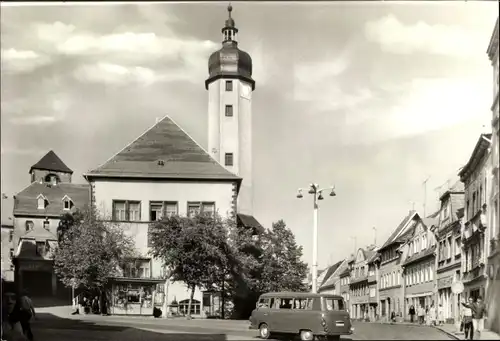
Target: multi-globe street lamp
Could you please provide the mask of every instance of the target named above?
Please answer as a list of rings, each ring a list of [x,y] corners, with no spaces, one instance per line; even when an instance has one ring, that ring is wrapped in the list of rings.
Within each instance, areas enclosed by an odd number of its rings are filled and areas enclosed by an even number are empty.
[[[318,184],[310,184],[308,194],[313,195],[313,253],[312,276],[312,292],[317,294],[317,273],[318,241],[318,201],[324,199],[322,192],[325,191],[330,191],[330,196],[336,196],[334,185],[329,187],[320,189]],[[303,197],[302,193],[303,189],[299,187],[298,191],[297,198],[301,199]]]

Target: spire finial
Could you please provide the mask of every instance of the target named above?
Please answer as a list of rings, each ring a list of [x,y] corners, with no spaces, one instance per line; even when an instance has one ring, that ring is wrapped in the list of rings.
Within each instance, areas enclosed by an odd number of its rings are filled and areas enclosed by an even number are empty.
[[[227,8],[229,17],[230,19],[231,17],[231,13],[233,8],[232,7],[231,3],[230,2]]]

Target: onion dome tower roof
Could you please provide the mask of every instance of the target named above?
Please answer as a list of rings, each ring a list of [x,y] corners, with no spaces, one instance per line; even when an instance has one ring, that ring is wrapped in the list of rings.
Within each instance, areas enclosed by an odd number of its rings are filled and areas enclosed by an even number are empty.
[[[238,30],[235,25],[235,20],[231,17],[232,7],[230,4],[228,7],[228,17],[222,30],[223,37],[222,48],[212,54],[209,59],[208,65],[209,77],[205,82],[206,89],[208,89],[209,84],[218,79],[223,78],[241,79],[251,84],[253,91],[255,88],[255,82],[252,78],[252,60],[249,54],[243,51],[238,48],[237,37]]]

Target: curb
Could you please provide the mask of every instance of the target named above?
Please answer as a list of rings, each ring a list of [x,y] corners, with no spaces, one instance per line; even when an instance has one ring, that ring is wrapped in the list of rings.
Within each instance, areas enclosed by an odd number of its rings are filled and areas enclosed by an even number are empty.
[[[442,328],[440,328],[435,326],[431,326],[434,328],[451,337],[456,340],[460,340],[462,339],[455,334],[455,333],[447,331]]]

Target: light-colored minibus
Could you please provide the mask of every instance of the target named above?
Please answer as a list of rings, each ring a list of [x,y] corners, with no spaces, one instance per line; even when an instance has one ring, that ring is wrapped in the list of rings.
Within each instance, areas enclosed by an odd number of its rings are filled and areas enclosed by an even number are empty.
[[[278,334],[299,335],[301,340],[339,340],[341,335],[349,335],[353,333],[349,314],[346,308],[346,304],[341,296],[326,294],[318,294],[299,292],[279,292],[274,293],[268,293],[261,295],[254,310],[250,318],[250,329],[259,329],[259,336],[263,339],[271,338],[271,334]]]

